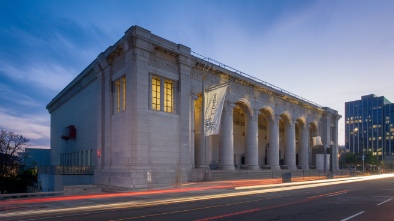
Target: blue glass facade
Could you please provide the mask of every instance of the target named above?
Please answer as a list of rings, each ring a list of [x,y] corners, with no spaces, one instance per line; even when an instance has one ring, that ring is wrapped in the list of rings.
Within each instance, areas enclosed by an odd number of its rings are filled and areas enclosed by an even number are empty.
[[[385,156],[390,155],[394,155],[394,104],[382,96],[379,97],[373,94],[370,95],[362,96],[360,100],[345,102],[345,140],[346,148],[352,153],[362,153],[363,149],[367,152],[372,152],[378,155],[380,160]]]

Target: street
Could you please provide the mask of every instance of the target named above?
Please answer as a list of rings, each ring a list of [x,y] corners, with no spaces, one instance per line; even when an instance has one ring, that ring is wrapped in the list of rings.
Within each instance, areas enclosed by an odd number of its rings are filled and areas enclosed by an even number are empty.
[[[53,200],[27,201],[20,200],[0,201],[0,220],[109,220],[117,221],[132,220],[271,220],[394,220],[394,214],[394,174],[385,174],[365,177],[355,177],[283,184],[252,186],[219,187],[214,188],[190,189],[159,190],[149,193],[122,195],[112,194],[78,199],[77,195],[73,198],[59,197]]]

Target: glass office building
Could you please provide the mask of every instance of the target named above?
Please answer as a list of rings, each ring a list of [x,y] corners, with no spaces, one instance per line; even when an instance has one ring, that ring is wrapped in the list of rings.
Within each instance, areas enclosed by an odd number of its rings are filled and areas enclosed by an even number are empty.
[[[363,148],[367,154],[367,152],[373,152],[374,155],[379,155],[379,159],[383,159],[385,156],[394,155],[394,103],[392,103],[383,96],[379,97],[373,94],[370,95],[362,96],[360,100],[345,102],[345,141],[346,147],[351,153],[362,154]]]

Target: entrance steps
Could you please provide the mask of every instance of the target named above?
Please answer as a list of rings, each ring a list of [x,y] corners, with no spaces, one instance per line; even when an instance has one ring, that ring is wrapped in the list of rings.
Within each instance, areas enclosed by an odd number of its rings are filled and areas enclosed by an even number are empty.
[[[292,180],[296,181],[297,180],[301,181],[305,180],[325,179],[326,177],[323,171],[319,170],[311,169],[313,170],[211,170],[211,175],[209,181],[233,180],[256,179],[275,179],[282,178],[283,173],[291,173]]]

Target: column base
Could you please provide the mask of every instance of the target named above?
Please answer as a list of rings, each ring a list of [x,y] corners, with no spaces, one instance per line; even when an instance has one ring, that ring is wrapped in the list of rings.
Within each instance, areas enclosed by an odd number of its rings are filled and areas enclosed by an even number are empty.
[[[309,168],[310,170],[309,165],[299,165],[300,169],[305,170],[309,170]]]
[[[271,165],[271,170],[281,170],[281,169],[280,165],[273,165],[272,167]]]
[[[296,165],[289,165],[289,169],[292,170],[297,170],[298,169]]]
[[[257,165],[248,165],[248,170],[258,170],[261,168]]]
[[[222,168],[222,170],[235,170],[235,167],[230,165],[223,165]]]

